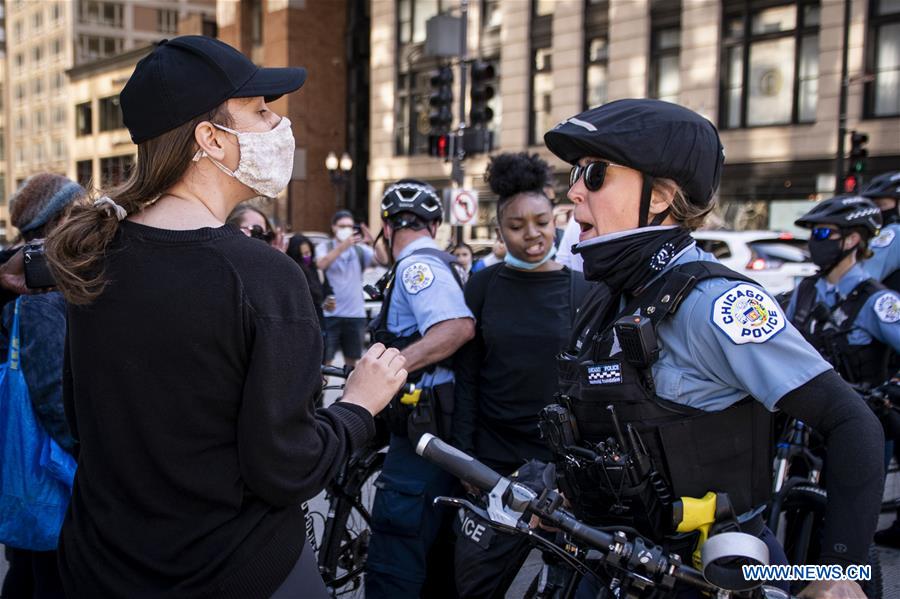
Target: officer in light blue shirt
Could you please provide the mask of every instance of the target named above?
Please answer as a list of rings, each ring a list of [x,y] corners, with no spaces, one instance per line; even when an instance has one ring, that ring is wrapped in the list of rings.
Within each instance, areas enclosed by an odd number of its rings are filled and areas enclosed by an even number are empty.
[[[881,210],[883,228],[878,236],[870,242],[869,246],[874,256],[862,262],[865,270],[874,278],[895,291],[900,291],[900,233],[900,212],[897,207],[900,202],[900,171],[885,173],[873,179],[860,195],[872,200]]]
[[[631,430],[639,435],[667,488],[677,497],[701,497],[711,490],[726,493],[743,526],[767,544],[771,563],[787,563],[784,553],[773,534],[758,519],[758,508],[769,500],[771,485],[771,410],[780,410],[807,423],[825,437],[828,454],[828,499],[819,557],[823,564],[866,564],[881,500],[884,442],[880,424],[862,400],[800,335],[771,296],[746,276],[731,271],[697,248],[689,232],[700,226],[712,208],[725,158],[716,128],[702,116],[672,103],[646,99],[624,99],[605,104],[563,121],[543,137],[549,150],[571,165],[569,193],[581,234],[575,250],[583,259],[586,279],[603,283],[608,292],[593,293],[581,308],[570,348],[559,358],[560,390],[584,440],[629,445],[617,431]],[[623,497],[620,487],[585,468],[558,461],[563,490],[577,515],[592,525],[629,525],[657,543],[668,543],[671,523],[639,497]],[[865,595],[856,581],[815,581],[804,589],[811,598]],[[596,597],[598,589],[586,580],[578,590],[578,597]]]
[[[449,510],[432,506],[435,496],[453,494],[458,482],[445,472],[416,455],[414,448],[420,434],[428,431],[449,440],[453,393],[453,376],[448,359],[474,335],[474,318],[465,301],[454,257],[439,250],[433,238],[443,215],[440,201],[433,187],[417,180],[402,180],[388,187],[382,199],[381,212],[385,235],[396,263],[385,279],[385,295],[381,315],[369,326],[374,340],[402,350],[410,377],[420,390],[418,395],[396,398],[386,411],[391,436],[389,449],[378,482],[372,517],[372,537],[366,564],[366,598],[383,599],[451,596],[454,585],[452,541]]]
[[[811,258],[819,267],[819,273],[803,280],[794,291],[787,309],[788,317],[804,335],[848,382],[869,387],[879,386],[894,374],[889,370],[890,358],[900,347],[900,301],[896,293],[883,287],[857,261],[869,256],[868,245],[878,233],[881,223],[880,209],[871,201],[861,196],[839,196],[821,202],[797,221],[797,225],[811,229],[809,244]]]

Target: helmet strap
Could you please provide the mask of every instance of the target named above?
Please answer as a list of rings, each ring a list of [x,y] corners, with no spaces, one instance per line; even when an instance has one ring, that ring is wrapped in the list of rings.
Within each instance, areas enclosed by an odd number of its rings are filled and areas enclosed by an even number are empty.
[[[654,178],[646,174],[642,174],[642,189],[639,213],[639,220],[638,227],[642,228],[648,225],[649,212],[653,188]],[[650,223],[650,226],[658,226],[663,222],[670,212],[670,208],[668,206],[665,210],[655,215],[653,219]]]

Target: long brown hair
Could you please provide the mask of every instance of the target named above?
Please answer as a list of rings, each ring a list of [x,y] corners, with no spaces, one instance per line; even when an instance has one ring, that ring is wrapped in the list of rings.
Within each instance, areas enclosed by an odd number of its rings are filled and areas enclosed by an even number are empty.
[[[73,206],[65,218],[47,239],[45,249],[50,267],[59,288],[69,303],[76,304],[89,304],[101,294],[107,282],[104,277],[103,261],[107,247],[114,237],[118,227],[118,220],[113,210],[103,206],[96,207],[88,202]],[[227,126],[232,124],[226,104],[217,108],[159,136],[138,144],[137,163],[124,183],[100,194],[110,197],[130,215],[138,212],[152,203],[182,179],[198,149],[194,135],[195,127],[205,120]]]

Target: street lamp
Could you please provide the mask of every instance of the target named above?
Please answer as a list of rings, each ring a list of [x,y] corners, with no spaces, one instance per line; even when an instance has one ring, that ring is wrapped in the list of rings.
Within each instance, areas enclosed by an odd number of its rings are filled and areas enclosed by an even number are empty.
[[[325,162],[325,166],[328,171],[331,181],[335,188],[335,203],[336,209],[341,208],[341,201],[344,194],[346,183],[353,166],[353,161],[351,157],[347,152],[343,152],[339,159],[333,150],[327,156]]]

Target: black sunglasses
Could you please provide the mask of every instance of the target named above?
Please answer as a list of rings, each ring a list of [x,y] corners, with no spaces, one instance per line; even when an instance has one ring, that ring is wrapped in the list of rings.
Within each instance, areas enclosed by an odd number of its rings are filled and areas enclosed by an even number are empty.
[[[252,238],[259,239],[266,242],[266,243],[270,243],[274,239],[275,235],[272,231],[266,232],[260,225],[254,225],[249,228],[249,236]],[[244,228],[245,232],[248,229]]]
[[[603,184],[608,166],[621,166],[607,161],[592,161],[583,166],[579,165],[574,165],[570,171],[569,182],[570,187],[574,186],[581,177],[584,177],[585,186],[589,191],[594,192],[599,191]]]

